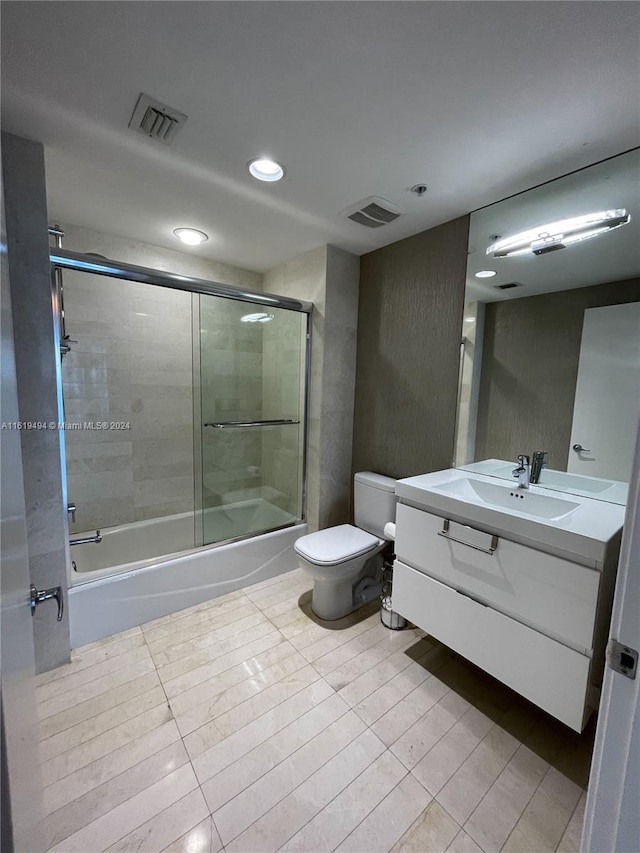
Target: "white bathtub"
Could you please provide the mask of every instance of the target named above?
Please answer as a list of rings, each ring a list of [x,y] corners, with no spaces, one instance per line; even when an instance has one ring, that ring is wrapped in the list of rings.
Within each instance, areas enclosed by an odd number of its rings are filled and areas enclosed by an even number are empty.
[[[194,517],[191,512],[178,515],[133,523],[103,531],[103,542],[73,546],[70,551],[79,571],[70,570],[70,586],[68,599],[72,647],[77,647],[296,568],[297,561],[293,546],[296,539],[307,532],[306,523],[298,524],[238,541],[194,549]],[[228,539],[250,532],[291,524],[291,516],[283,510],[260,498],[231,505],[205,510],[205,530],[214,530]]]

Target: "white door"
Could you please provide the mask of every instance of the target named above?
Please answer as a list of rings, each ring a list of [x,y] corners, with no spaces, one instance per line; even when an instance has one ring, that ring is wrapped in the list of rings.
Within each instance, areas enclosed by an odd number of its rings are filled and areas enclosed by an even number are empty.
[[[589,309],[585,310],[567,471],[573,473],[628,482],[638,420],[640,416],[640,302]],[[585,449],[576,451],[574,445]]]
[[[2,790],[1,807],[2,851],[9,853],[39,853],[45,849],[42,827],[42,786],[39,759],[39,729],[36,709],[33,628],[29,600],[30,581],[28,560],[20,432],[6,428],[1,433],[1,529],[0,534],[2,569],[0,589],[1,663],[1,780]],[[1,420],[5,424],[19,421],[10,296],[6,252],[1,253],[1,380]],[[6,246],[4,223],[4,204],[2,204],[2,245]]]
[[[632,679],[607,667],[605,671],[588,793],[581,849],[584,853],[637,853],[640,848],[640,812],[638,808],[640,787],[640,672]],[[629,494],[610,632],[609,636],[631,649],[640,650],[640,494],[640,430],[638,430],[634,465],[630,480]]]

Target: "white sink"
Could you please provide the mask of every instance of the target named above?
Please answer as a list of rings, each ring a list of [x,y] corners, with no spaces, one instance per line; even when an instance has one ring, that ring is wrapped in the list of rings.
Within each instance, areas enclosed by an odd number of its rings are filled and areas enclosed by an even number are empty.
[[[458,469],[448,469],[397,481],[395,491],[400,501],[447,519],[461,523],[595,568],[603,568],[608,544],[620,531],[624,522],[625,507],[618,504],[605,502],[592,497],[571,494],[570,498],[551,495],[542,487],[533,486],[525,490],[496,480],[495,476]]]
[[[561,520],[580,507],[580,503],[533,492],[525,489],[511,488],[504,486],[473,479],[461,478],[436,488],[440,491],[445,492],[466,501],[479,503],[488,507],[492,507],[539,519]]]

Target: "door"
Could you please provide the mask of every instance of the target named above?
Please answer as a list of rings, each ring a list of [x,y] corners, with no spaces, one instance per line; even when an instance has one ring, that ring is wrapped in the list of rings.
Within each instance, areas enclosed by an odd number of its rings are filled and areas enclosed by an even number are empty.
[[[2,850],[35,853],[45,849],[42,831],[42,787],[39,763],[39,734],[35,695],[35,665],[32,620],[29,603],[29,576],[20,435],[19,431],[6,428],[2,430],[1,453],[1,546],[2,576],[0,588],[1,662],[1,764],[2,806],[1,810]],[[2,390],[1,394],[2,420],[5,425],[19,420],[18,410],[10,293],[6,254],[3,250],[1,257],[2,348],[1,357]],[[6,246],[3,202],[2,207],[2,245]]]
[[[602,853],[609,850],[618,853],[637,853],[640,839],[640,814],[638,810],[638,793],[640,789],[640,672],[632,679],[607,667],[605,671],[587,802],[581,850],[585,853]],[[636,650],[640,650],[640,531],[640,430],[638,430],[635,458],[630,484],[629,495],[613,609],[610,637]]]
[[[567,471],[573,473],[624,481],[628,481],[640,408],[640,302],[589,309],[585,310]]]

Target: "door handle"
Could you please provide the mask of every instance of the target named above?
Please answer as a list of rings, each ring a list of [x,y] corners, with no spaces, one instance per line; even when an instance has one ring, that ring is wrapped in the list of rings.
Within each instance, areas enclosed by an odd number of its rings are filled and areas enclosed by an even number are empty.
[[[67,511],[71,518],[72,523],[76,523],[76,511],[77,507],[76,507],[75,503],[68,503],[67,507]]]
[[[575,443],[572,447],[573,450],[578,453],[584,452],[585,453],[589,453],[592,451],[589,449],[584,448],[581,444]]]
[[[38,590],[32,583],[30,586],[30,605],[32,614],[34,613],[37,606],[44,601],[55,599],[58,605],[57,621],[61,621],[64,609],[64,604],[61,586],[54,587],[44,590]]]

